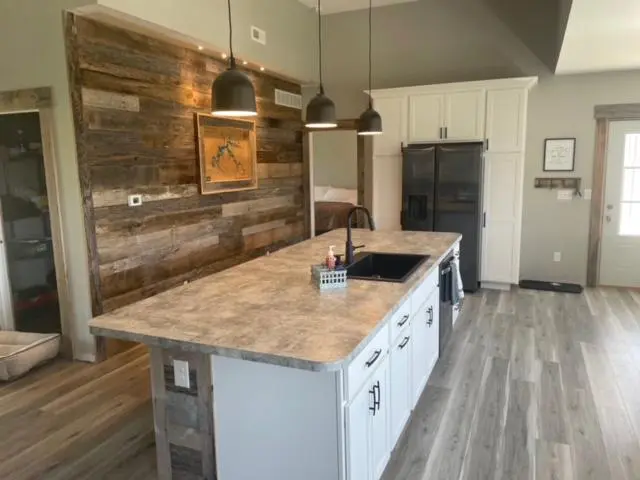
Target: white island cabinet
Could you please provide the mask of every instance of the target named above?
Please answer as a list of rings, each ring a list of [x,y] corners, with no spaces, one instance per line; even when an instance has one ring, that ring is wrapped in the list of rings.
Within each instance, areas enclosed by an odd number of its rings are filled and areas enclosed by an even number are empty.
[[[346,232],[331,232],[213,276],[94,319],[91,323],[93,333],[146,342],[149,346],[159,479],[196,478],[226,480],[379,480],[384,473],[393,450],[409,420],[439,354],[439,263],[459,247],[460,234],[427,232],[388,232],[353,230],[353,240],[374,251],[401,252],[430,255],[403,284],[350,279],[347,290],[320,292],[308,281],[308,258],[321,258],[328,243],[336,245]]]

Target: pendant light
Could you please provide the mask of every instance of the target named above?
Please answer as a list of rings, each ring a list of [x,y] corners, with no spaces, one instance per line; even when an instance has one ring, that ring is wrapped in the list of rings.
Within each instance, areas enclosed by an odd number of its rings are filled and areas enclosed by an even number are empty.
[[[213,116],[226,117],[249,117],[257,115],[255,92],[253,85],[250,79],[247,75],[236,68],[236,60],[234,56],[232,42],[233,38],[232,33],[231,0],[228,0],[229,35],[230,45],[230,53],[229,68],[215,79],[212,88],[212,95],[213,99],[212,112]]]
[[[370,0],[369,3],[369,80],[369,104],[368,108],[360,117],[358,123],[358,135],[379,135],[383,133],[382,126],[382,121],[381,117],[377,111],[373,109],[373,105],[371,96],[372,86],[372,0]]]
[[[322,27],[321,0],[318,0],[317,4],[318,16],[319,53],[319,75],[320,83],[319,92],[310,102],[307,107],[306,114],[306,128],[335,128],[337,125],[334,103],[325,95],[324,91],[322,71]]]

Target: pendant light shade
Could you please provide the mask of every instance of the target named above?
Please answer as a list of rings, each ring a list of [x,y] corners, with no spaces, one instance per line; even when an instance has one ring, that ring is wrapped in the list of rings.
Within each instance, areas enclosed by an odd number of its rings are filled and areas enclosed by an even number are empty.
[[[322,71],[322,28],[321,5],[321,1],[318,0],[317,4],[318,16],[319,52],[319,71],[320,85],[318,94],[309,102],[306,112],[306,128],[333,128],[337,127],[335,108],[333,101],[325,95],[324,91]]]
[[[373,109],[371,104],[368,109],[359,117],[358,126],[358,135],[378,135],[383,133],[382,126],[382,121],[381,117],[377,111]]]
[[[368,108],[360,117],[358,123],[358,135],[379,135],[383,133],[381,117],[378,112],[373,109],[373,105],[371,97],[372,83],[372,0],[370,0],[369,3],[369,103]]]
[[[250,79],[247,75],[236,68],[236,61],[233,53],[232,40],[231,0],[228,0],[228,8],[230,44],[230,58],[229,69],[217,77],[214,82],[212,88],[212,97],[213,101],[212,110],[212,115],[223,117],[248,117],[257,115],[255,92],[253,85]]]

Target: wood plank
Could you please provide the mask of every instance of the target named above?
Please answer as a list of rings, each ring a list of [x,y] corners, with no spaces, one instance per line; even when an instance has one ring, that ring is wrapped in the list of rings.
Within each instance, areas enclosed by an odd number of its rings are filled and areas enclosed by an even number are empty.
[[[50,87],[33,88],[5,91],[0,91],[0,109],[3,113],[16,111],[35,110],[52,107],[52,93]]]
[[[515,380],[510,383],[508,407],[504,435],[502,462],[499,478],[506,480],[529,480],[534,479],[536,447],[535,432],[536,416],[535,387],[534,383]]]
[[[542,367],[540,385],[537,401],[538,409],[539,413],[538,418],[538,438],[555,443],[562,443],[566,444],[570,443],[570,428],[568,419],[567,408],[565,404],[565,397],[562,384],[559,364],[550,362],[542,362]]]
[[[570,446],[563,444],[556,444],[549,442],[538,440],[536,443],[536,474],[535,478],[538,480],[574,480],[580,478],[574,476],[574,470],[572,456],[572,450]]]
[[[594,157],[592,180],[592,196],[590,213],[589,234],[588,254],[587,261],[587,286],[595,287],[599,279],[599,266],[604,205],[606,159],[608,143],[609,120],[606,118],[598,118],[596,122]]]

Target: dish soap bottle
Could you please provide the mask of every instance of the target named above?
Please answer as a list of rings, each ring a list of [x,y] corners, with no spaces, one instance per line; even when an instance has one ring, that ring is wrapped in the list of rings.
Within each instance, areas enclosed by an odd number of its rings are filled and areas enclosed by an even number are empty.
[[[326,266],[329,270],[334,270],[336,265],[336,258],[334,252],[335,245],[331,245],[327,254],[325,262]]]

